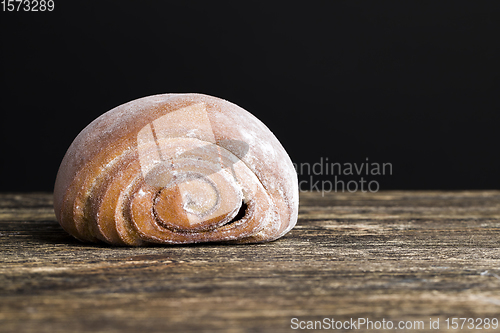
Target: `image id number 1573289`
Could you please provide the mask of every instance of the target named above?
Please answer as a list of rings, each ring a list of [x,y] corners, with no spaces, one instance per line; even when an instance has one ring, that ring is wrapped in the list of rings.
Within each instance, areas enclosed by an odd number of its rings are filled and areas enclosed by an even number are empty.
[[[27,12],[38,12],[53,11],[55,6],[54,0],[2,0],[1,2],[3,11],[14,12],[18,12],[22,11]]]

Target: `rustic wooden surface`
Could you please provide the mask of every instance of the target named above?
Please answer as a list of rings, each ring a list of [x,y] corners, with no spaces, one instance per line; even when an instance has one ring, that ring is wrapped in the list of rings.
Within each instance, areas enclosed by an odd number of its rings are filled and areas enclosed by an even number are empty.
[[[298,225],[281,240],[266,244],[231,246],[217,244],[188,246],[162,246],[142,248],[122,248],[80,243],[69,236],[57,225],[51,206],[51,194],[0,194],[0,332],[279,332],[291,332],[291,318],[307,322],[327,318],[346,320],[363,317],[373,321],[423,321],[428,332],[430,319],[440,319],[440,330],[446,332],[444,319],[456,317],[479,318],[500,318],[500,191],[476,192],[384,192],[373,194],[330,194],[302,193]],[[464,327],[460,332],[471,331]]]

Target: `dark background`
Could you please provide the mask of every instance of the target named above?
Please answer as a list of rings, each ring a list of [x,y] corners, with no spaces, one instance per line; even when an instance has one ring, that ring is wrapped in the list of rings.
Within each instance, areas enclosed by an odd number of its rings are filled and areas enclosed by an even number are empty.
[[[260,118],[278,137],[295,163],[314,163],[327,156],[330,162],[357,163],[366,161],[393,164],[393,175],[376,177],[381,189],[499,189],[500,169],[498,129],[500,120],[500,1],[412,1],[248,2],[110,1],[55,1],[55,11],[32,13],[0,13],[0,88],[2,119],[0,126],[0,191],[51,191],[60,161],[74,138],[88,123],[111,108],[134,99],[154,94],[172,92],[199,92],[223,98],[238,104]]]

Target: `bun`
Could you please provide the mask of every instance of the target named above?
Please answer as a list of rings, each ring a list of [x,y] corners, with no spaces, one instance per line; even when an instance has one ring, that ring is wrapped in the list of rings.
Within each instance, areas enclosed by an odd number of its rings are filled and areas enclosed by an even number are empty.
[[[177,244],[207,242],[255,243],[275,240],[291,230],[296,223],[298,211],[298,193],[297,176],[289,156],[276,138],[262,122],[245,110],[225,100],[201,94],[163,94],[138,99],[112,109],[89,124],[76,138],[69,148],[59,168],[54,191],[54,208],[58,221],[67,232],[82,241],[105,242],[110,244],[135,246],[156,243]]]

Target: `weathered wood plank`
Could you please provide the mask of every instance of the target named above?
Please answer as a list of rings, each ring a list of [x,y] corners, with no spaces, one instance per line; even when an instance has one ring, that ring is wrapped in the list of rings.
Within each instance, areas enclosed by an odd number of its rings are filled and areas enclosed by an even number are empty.
[[[131,332],[147,330],[154,332],[201,331],[252,332],[259,331],[290,332],[292,318],[306,321],[327,318],[346,320],[363,317],[372,320],[423,321],[429,331],[429,319],[440,319],[440,329],[445,328],[444,320],[451,317],[500,318],[500,191],[462,192],[395,192],[332,194],[302,193],[298,226],[282,239],[268,244],[232,246],[216,244],[187,246],[160,246],[141,248],[120,248],[80,243],[69,236],[58,226],[52,211],[50,194],[0,194],[0,332]]]

